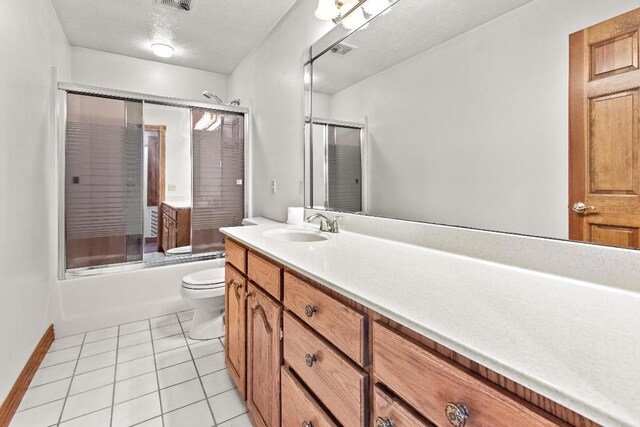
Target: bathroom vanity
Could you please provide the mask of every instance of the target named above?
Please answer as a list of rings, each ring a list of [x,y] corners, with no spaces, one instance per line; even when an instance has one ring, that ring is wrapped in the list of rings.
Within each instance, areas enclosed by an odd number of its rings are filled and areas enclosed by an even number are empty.
[[[185,205],[166,202],[162,202],[161,207],[161,211],[159,228],[163,232],[158,234],[161,240],[160,245],[164,253],[170,249],[190,245],[191,223],[191,208]]]
[[[501,266],[460,256],[348,232],[330,235],[313,231],[323,238],[316,241],[296,242],[270,236],[311,231],[276,225],[221,229],[226,238],[226,363],[256,426],[449,426],[564,426],[587,427],[601,425],[580,414],[610,410],[604,400],[601,407],[590,407],[591,392],[597,393],[597,373],[571,384],[560,377],[556,384],[546,384],[539,370],[546,361],[543,353],[563,351],[539,336],[534,322],[530,332],[521,328],[529,321],[518,318],[513,309],[529,315],[530,308],[521,306],[532,303],[523,292],[521,301],[509,294],[494,302],[485,313],[474,311],[504,289],[499,282],[513,280],[516,294],[535,283],[530,281],[532,272],[514,271],[499,279]],[[572,366],[546,366],[552,375],[554,370],[579,371]],[[603,425],[628,425],[619,418]],[[524,362],[519,366],[508,363],[509,356]],[[461,341],[464,333],[475,334],[468,342]],[[496,320],[513,315],[511,322]],[[519,331],[520,339],[514,339],[513,330]],[[554,363],[563,364],[561,353]],[[582,412],[568,409],[567,402]],[[551,324],[556,313],[548,313]],[[380,304],[380,294],[388,302]]]

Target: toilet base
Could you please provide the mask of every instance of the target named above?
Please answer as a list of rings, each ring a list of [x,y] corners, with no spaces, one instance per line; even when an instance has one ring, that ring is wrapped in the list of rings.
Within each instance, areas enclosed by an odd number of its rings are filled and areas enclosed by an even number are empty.
[[[191,327],[187,334],[190,339],[199,340],[206,340],[224,336],[224,310],[213,310],[195,309],[194,316],[191,325]]]

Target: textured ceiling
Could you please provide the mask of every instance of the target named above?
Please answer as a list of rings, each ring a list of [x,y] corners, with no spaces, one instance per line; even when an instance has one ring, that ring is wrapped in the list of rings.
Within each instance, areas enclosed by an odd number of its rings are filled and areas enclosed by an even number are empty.
[[[313,91],[331,95],[353,84],[468,31],[528,3],[533,0],[399,0],[390,12],[373,20],[367,28],[352,34],[343,42],[357,48],[343,57],[328,52],[313,63]],[[343,30],[335,28],[316,44],[325,47],[328,39],[336,40]]]
[[[63,28],[71,45],[119,54],[221,73],[230,74],[246,55],[254,48],[288,10],[295,0],[192,0],[191,11],[186,11],[160,4],[158,0],[52,0]],[[159,58],[150,51],[151,43],[164,43],[173,46],[175,50],[174,56],[170,58]]]

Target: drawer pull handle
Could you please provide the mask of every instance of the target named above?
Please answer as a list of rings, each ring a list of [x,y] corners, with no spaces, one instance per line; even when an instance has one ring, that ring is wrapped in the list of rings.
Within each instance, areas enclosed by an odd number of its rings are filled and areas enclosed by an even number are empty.
[[[451,402],[446,405],[445,410],[445,414],[450,424],[455,427],[464,427],[469,415],[467,406],[461,403],[451,403]]]
[[[305,308],[305,312],[306,316],[310,318],[317,312],[317,308],[315,306],[307,305]]]
[[[392,427],[393,425],[393,421],[389,418],[387,418],[377,417],[375,421],[375,427]]]
[[[308,367],[312,367],[317,360],[317,356],[315,354],[311,355],[312,354],[306,354],[305,357],[306,364]]]
[[[303,421],[301,427],[313,427],[313,423],[310,421]]]

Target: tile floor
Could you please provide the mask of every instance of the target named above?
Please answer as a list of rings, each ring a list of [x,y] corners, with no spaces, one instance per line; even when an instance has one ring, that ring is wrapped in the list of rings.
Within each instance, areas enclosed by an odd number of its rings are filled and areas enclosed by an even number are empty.
[[[56,339],[42,362],[9,427],[119,427],[123,426],[160,427],[251,427],[244,404],[225,368],[223,338],[204,341],[190,340],[185,333],[189,329],[193,313],[188,311],[62,338]]]

